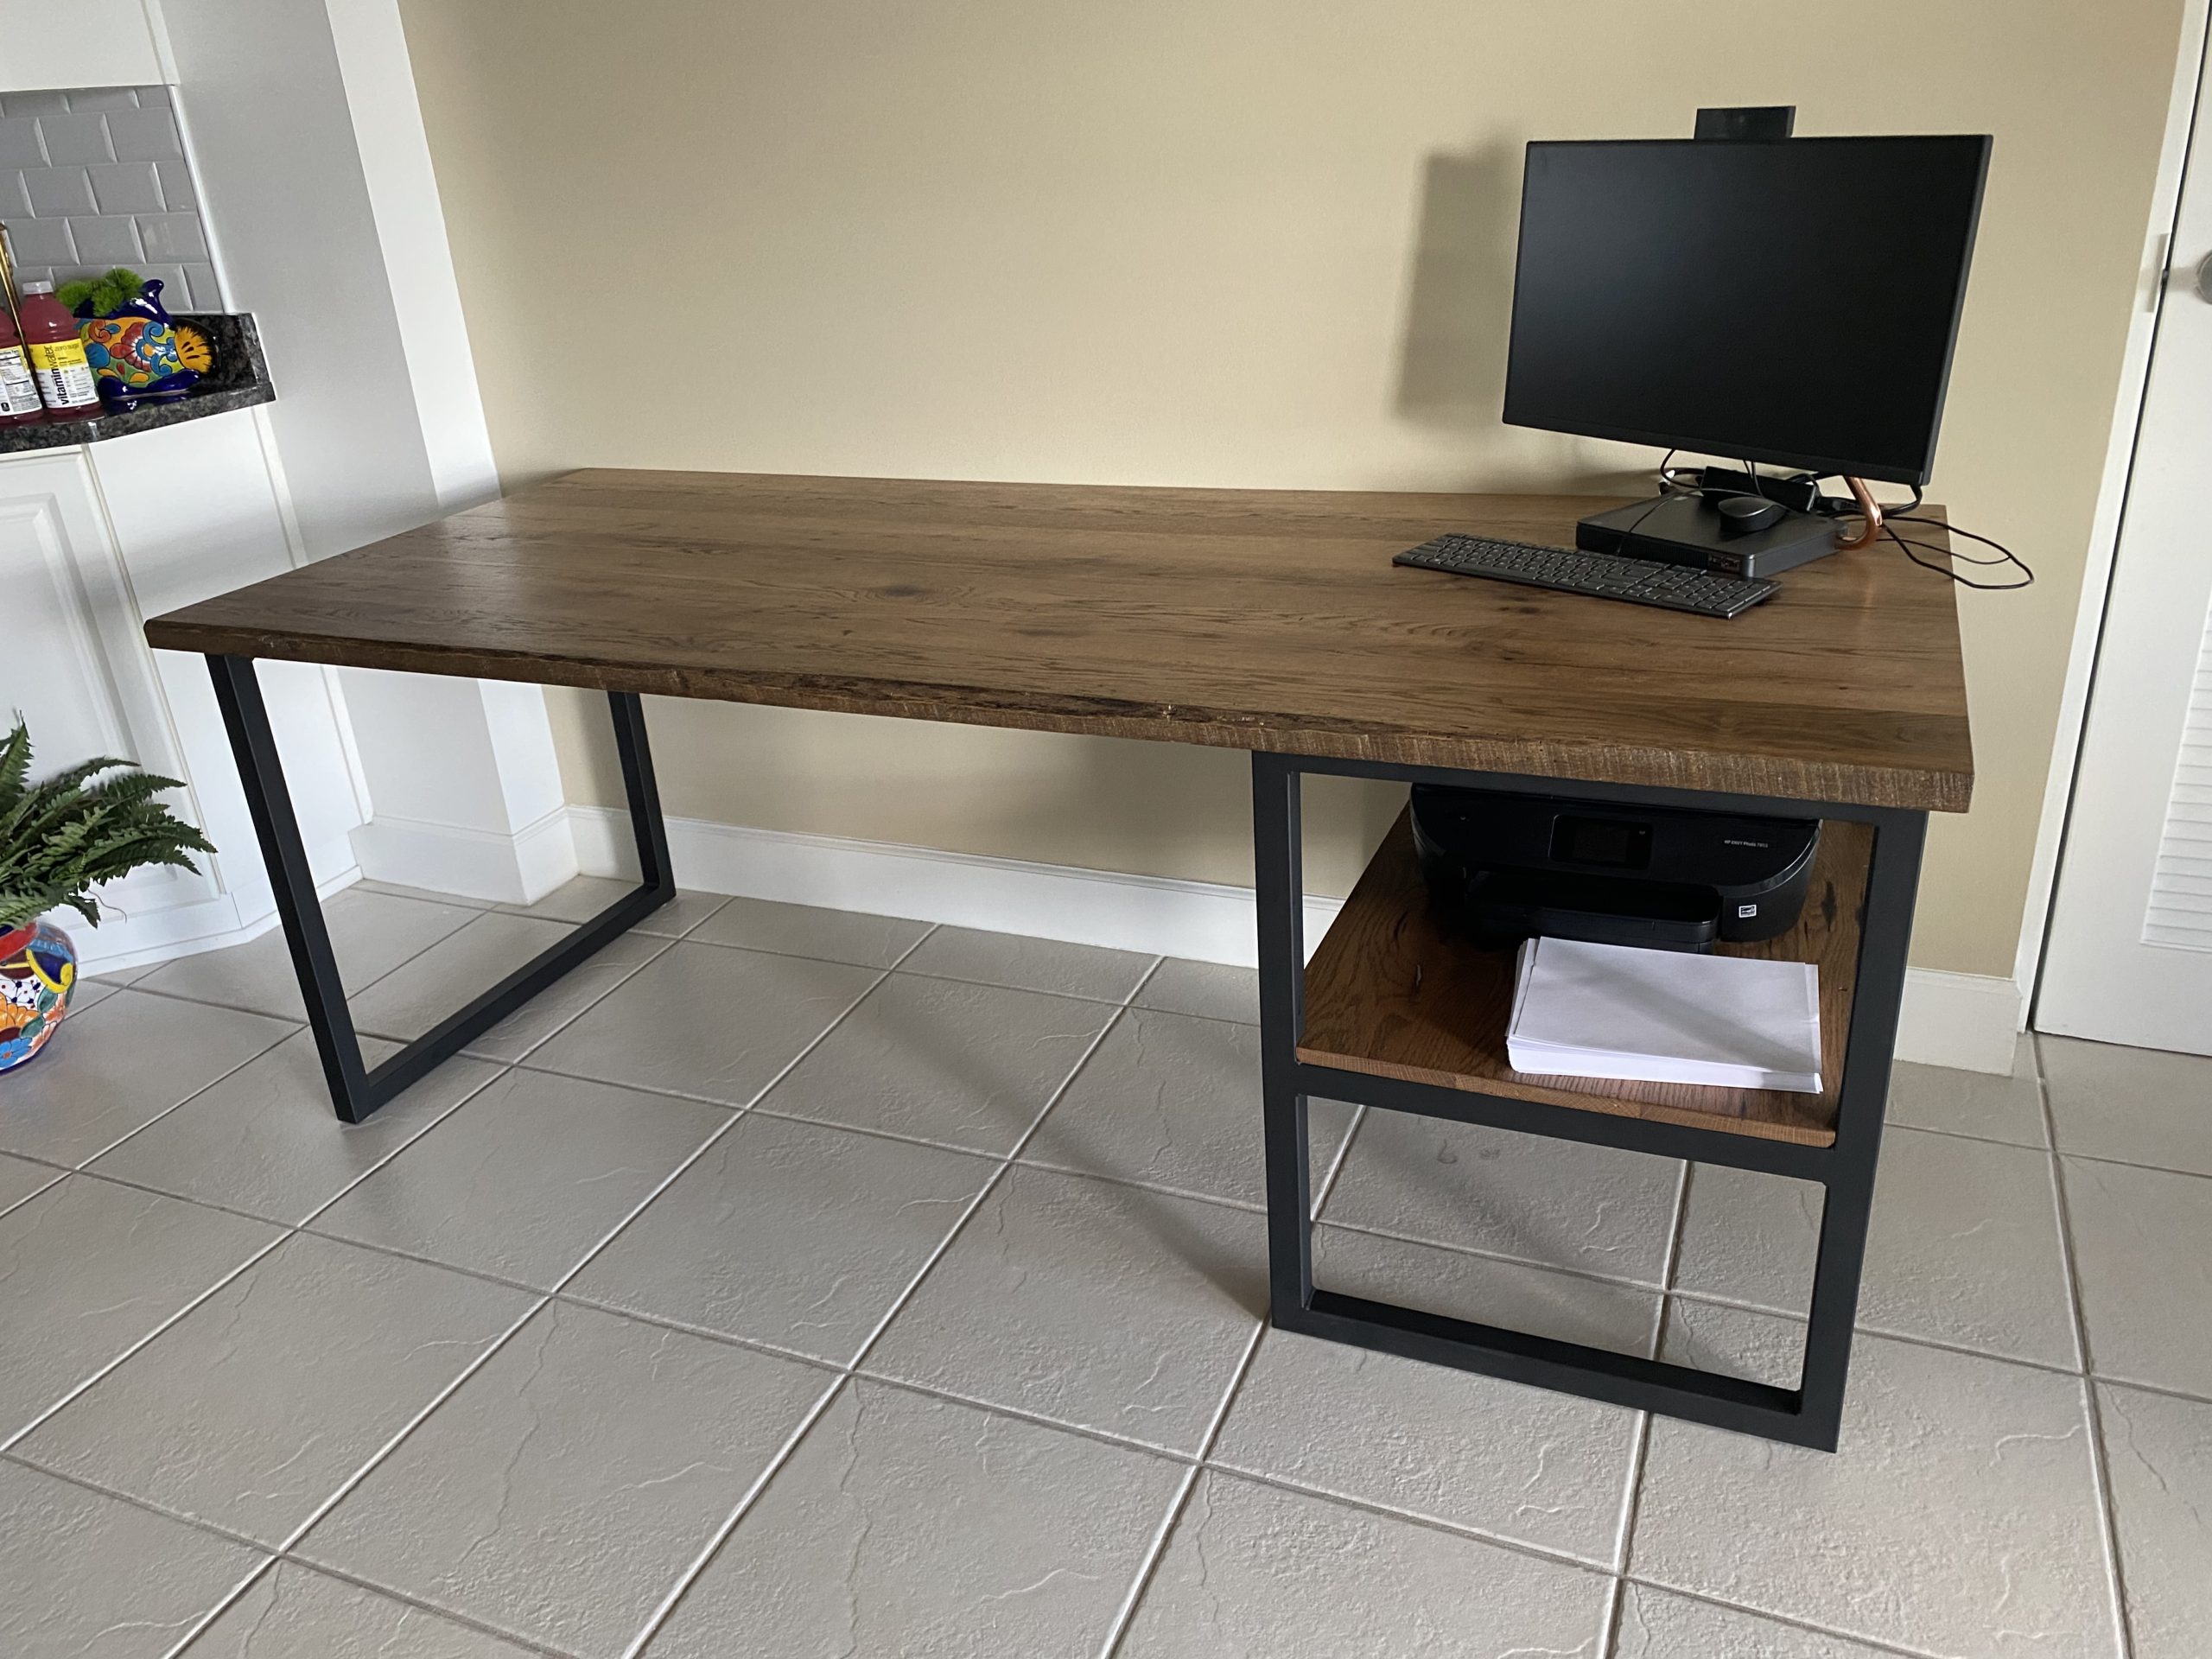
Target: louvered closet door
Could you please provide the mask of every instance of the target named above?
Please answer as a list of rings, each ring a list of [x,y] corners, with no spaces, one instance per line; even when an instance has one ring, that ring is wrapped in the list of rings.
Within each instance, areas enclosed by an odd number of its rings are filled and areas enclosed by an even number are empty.
[[[2117,556],[2036,1014],[2038,1029],[2115,1042],[2212,1054],[2212,89],[2201,97]]]

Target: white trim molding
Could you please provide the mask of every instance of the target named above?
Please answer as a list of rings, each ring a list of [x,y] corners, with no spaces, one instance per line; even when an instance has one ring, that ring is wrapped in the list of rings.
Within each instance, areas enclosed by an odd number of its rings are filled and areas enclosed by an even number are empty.
[[[671,817],[665,822],[677,885],[697,891],[862,912],[1248,967],[1256,963],[1253,892],[1249,888],[1041,864],[928,849]],[[1915,969],[1908,973],[1896,1052],[1902,1061],[2008,1074],[2024,1016],[2024,995],[2011,979]],[[580,870],[591,875],[636,877],[628,815],[616,809],[573,805],[568,809]],[[1342,899],[1308,894],[1305,902],[1306,947],[1315,947],[1340,908]]]
[[[372,879],[495,903],[526,905],[558,888],[579,872],[571,838],[571,808],[557,807],[512,833],[406,817],[382,811],[352,833],[353,851],[362,874]]]

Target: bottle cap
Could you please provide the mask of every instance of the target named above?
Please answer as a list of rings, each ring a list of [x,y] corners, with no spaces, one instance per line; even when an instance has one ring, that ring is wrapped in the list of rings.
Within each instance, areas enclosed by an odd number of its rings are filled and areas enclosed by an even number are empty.
[[[32,280],[22,283],[19,286],[19,291],[24,295],[39,294],[50,294],[54,290],[52,281],[40,280]]]

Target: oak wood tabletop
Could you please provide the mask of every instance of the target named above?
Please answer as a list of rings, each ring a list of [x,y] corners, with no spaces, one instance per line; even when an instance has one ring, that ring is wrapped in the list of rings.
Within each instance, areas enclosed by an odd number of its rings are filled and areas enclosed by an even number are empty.
[[[1789,571],[1776,599],[1731,621],[1393,566],[1392,555],[1448,529],[1571,546],[1575,519],[1616,497],[1212,490],[589,469],[157,618],[145,630],[155,647],[1583,779],[1945,811],[1968,805],[1973,769],[1953,586],[1885,543]]]

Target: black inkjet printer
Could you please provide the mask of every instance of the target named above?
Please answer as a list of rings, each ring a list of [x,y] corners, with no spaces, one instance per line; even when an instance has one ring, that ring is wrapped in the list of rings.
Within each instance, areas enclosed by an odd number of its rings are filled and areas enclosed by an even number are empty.
[[[1411,791],[1411,821],[1419,858],[1433,899],[1452,925],[1478,940],[1498,943],[1539,936],[1693,951],[1708,951],[1716,941],[1756,941],[1775,938],[1796,925],[1806,898],[1820,830],[1819,821],[1751,817],[1672,808],[1637,806],[1422,785]]]

